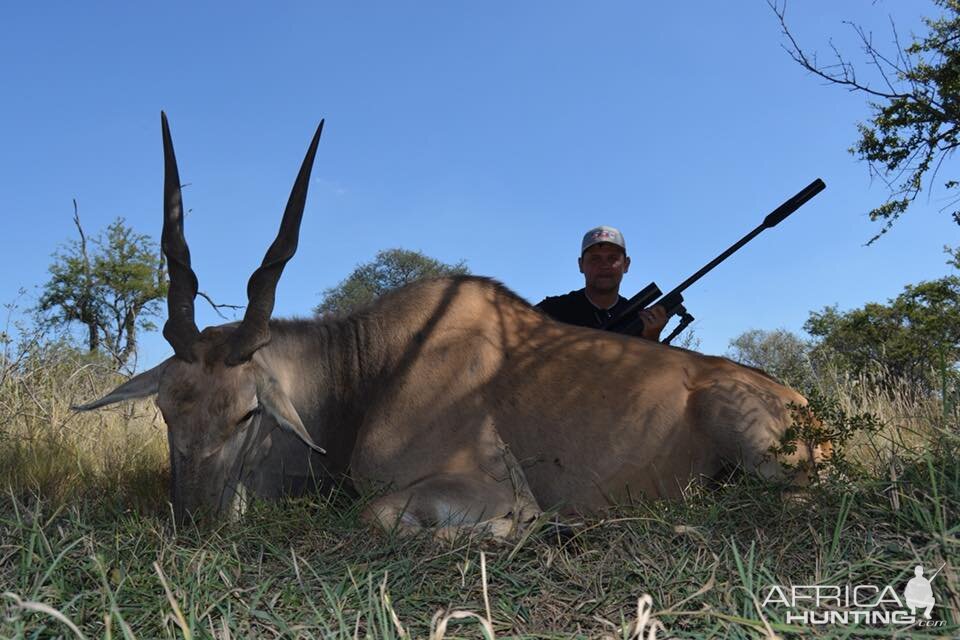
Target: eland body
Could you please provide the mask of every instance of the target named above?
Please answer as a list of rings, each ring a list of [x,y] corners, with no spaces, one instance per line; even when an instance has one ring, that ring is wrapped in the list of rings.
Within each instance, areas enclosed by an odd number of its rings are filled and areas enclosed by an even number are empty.
[[[724,360],[631,337],[556,323],[494,280],[465,276],[421,281],[384,295],[369,308],[341,319],[271,320],[275,288],[285,264],[295,252],[310,174],[323,123],[316,132],[290,197],[277,238],[248,284],[249,304],[242,323],[197,330],[192,313],[197,286],[184,236],[179,179],[167,122],[164,115],[165,207],[162,246],[170,269],[169,318],[163,330],[176,355],[80,409],[88,410],[116,402],[155,395],[168,427],[173,505],[178,516],[234,514],[249,495],[272,500],[346,478],[360,489],[373,488],[382,494],[364,511],[367,518],[386,527],[411,529],[488,523],[496,534],[547,509],[595,511],[637,495],[677,497],[691,481],[736,465],[769,477],[784,477],[783,467],[767,453],[791,423],[791,405],[806,405],[804,398],[758,371]],[[820,453],[801,445],[793,459],[813,458]]]

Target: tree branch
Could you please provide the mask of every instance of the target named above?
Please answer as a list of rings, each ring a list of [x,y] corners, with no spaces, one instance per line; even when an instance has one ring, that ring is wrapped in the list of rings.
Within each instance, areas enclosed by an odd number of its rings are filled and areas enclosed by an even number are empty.
[[[854,68],[851,64],[847,62],[837,48],[831,43],[831,48],[837,58],[837,64],[823,67],[819,67],[815,57],[811,60],[799,44],[787,26],[785,20],[786,3],[781,10],[776,0],[767,0],[768,6],[773,10],[779,21],[782,33],[790,41],[790,47],[782,46],[792,59],[808,71],[831,83],[848,87],[852,91],[861,91],[873,96],[886,99],[906,98],[912,95],[897,92],[891,88],[892,92],[879,91],[857,81]],[[858,31],[870,51],[872,46],[862,31]],[[842,71],[837,74],[829,73],[827,69],[838,68]]]
[[[234,310],[240,310],[245,308],[241,305],[223,304],[215,303],[209,295],[202,291],[198,291],[197,294],[208,302],[217,314],[217,315],[226,320],[231,320],[220,312],[220,309],[226,308]]]

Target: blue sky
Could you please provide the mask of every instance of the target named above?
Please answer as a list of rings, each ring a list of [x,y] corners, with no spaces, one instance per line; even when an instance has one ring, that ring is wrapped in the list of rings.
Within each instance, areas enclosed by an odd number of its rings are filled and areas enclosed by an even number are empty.
[[[863,97],[816,80],[788,59],[775,17],[763,0],[735,2],[233,3],[17,3],[6,6],[0,29],[0,201],[4,202],[0,302],[12,302],[22,286],[34,296],[57,246],[73,237],[71,199],[76,198],[88,233],[122,215],[136,230],[160,236],[162,170],[159,111],[168,112],[185,189],[188,238],[202,289],[221,302],[242,303],[246,281],[270,242],[313,128],[326,117],[298,252],[287,268],[278,290],[277,315],[308,315],[321,293],[384,247],[413,248],[450,263],[463,259],[474,273],[496,277],[532,302],[583,286],[575,264],[583,231],[598,224],[618,225],[626,236],[634,264],[623,285],[628,296],[654,279],[665,292],[755,226],[767,212],[818,176],[828,189],[775,229],[764,234],[686,293],[703,352],[724,353],[730,339],[751,328],[800,330],[809,311],[834,303],[846,308],[895,296],[906,284],[947,274],[943,244],[957,244],[958,229],[943,212],[945,193],[925,195],[880,243],[862,246],[878,228],[864,213],[887,197],[885,189],[847,150],[869,110]],[[826,56],[831,39],[857,63],[864,62],[845,19],[865,25],[881,45],[891,41],[891,13],[904,40],[933,3],[811,1],[790,3],[788,17],[802,43]],[[172,352],[157,334],[145,338],[140,364],[151,365]],[[220,322],[204,302],[198,301],[199,326]]]

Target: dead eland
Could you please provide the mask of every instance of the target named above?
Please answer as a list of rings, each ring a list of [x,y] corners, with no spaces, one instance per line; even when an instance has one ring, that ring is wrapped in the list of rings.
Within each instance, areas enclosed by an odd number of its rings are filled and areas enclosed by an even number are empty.
[[[424,280],[383,296],[367,309],[339,319],[271,320],[277,284],[285,265],[295,253],[311,170],[324,123],[317,129],[296,180],[276,238],[248,283],[248,305],[242,322],[198,330],[193,315],[198,285],[185,238],[179,174],[166,117],[162,115],[165,174],[162,248],[169,265],[168,319],[163,332],[175,355],[78,410],[154,395],[168,427],[172,500],[177,516],[234,514],[250,496],[269,500],[300,493],[346,478],[358,488],[381,491],[363,513],[369,521],[406,530],[485,523],[499,534],[547,509],[592,512],[637,495],[676,497],[692,479],[713,477],[733,464],[770,478],[784,477],[784,468],[767,454],[791,423],[790,404],[805,405],[804,398],[760,372],[720,359],[631,337],[555,323],[498,282],[476,276]],[[794,458],[807,458],[819,453],[801,445]]]

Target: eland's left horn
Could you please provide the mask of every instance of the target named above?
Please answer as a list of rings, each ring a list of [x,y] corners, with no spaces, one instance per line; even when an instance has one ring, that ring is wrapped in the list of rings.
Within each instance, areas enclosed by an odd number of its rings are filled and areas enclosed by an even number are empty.
[[[193,361],[192,346],[199,334],[194,317],[194,302],[198,289],[198,280],[191,267],[190,254],[184,234],[182,194],[178,169],[166,114],[161,112],[165,172],[164,187],[164,216],[161,240],[161,249],[167,260],[169,277],[168,304],[168,319],[164,325],[163,334],[179,358],[188,361]]]

